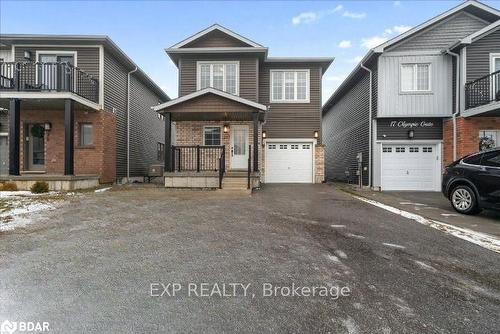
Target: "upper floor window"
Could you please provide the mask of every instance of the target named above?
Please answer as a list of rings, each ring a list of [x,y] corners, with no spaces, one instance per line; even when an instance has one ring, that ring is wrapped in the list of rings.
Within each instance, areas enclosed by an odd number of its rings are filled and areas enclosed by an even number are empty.
[[[224,91],[231,94],[238,95],[239,93],[239,62],[201,62],[197,62],[197,71],[198,75],[197,82],[197,88],[198,90],[210,87]]]
[[[400,79],[401,87],[402,92],[431,92],[431,81],[430,64],[402,64],[400,73],[401,77]]]
[[[309,103],[309,88],[310,84],[309,79],[310,75],[309,70],[271,70],[270,74],[271,78],[271,85],[270,83],[271,91],[271,102],[298,102]]]

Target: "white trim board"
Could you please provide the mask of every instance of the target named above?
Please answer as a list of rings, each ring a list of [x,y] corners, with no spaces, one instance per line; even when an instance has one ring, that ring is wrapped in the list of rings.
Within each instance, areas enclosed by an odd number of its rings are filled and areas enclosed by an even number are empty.
[[[94,110],[100,110],[102,109],[101,105],[97,104],[82,97],[76,94],[69,92],[18,92],[0,91],[0,98],[4,98],[11,99],[9,98],[30,99],[40,100],[45,99],[71,99]]]

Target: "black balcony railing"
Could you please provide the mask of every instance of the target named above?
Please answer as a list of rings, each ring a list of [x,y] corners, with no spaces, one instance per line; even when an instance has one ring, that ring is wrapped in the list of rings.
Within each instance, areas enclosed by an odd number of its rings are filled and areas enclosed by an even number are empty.
[[[500,71],[498,71],[470,82],[466,83],[465,87],[466,109],[468,109],[484,105],[491,103],[495,101],[500,101]]]
[[[36,92],[43,91],[66,92],[74,93],[93,102],[98,103],[99,99],[99,81],[80,69],[65,62],[48,63],[32,62],[0,62],[0,90],[25,91]]]

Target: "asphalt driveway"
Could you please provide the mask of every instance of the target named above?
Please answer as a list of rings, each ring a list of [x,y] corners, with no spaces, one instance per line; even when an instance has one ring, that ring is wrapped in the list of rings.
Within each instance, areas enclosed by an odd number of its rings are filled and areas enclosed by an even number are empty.
[[[499,329],[500,299],[500,255],[462,240],[359,201],[329,185],[283,185],[265,187],[251,196],[234,193],[180,191],[150,188],[135,188],[76,196],[56,210],[33,216],[33,223],[24,228],[0,234],[0,321],[49,321],[51,333],[230,333],[235,332],[332,333],[493,333]],[[274,286],[314,286],[347,287],[350,292],[338,298],[319,296],[263,296],[262,287],[266,283]],[[212,292],[215,283],[235,283],[250,284],[247,296],[242,293],[207,296],[188,294],[188,287],[191,282],[201,291],[200,283],[208,283]],[[183,288],[175,296],[159,295],[158,286],[178,283]]]

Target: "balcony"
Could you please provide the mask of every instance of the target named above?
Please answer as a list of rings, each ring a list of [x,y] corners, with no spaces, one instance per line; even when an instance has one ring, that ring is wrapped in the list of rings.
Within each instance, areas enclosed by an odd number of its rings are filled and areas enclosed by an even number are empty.
[[[473,81],[469,82],[465,84],[465,109],[467,110],[480,107],[485,106],[491,105],[496,107],[497,103],[500,103],[500,70],[490,74]]]
[[[39,92],[70,92],[95,103],[99,103],[99,81],[77,67],[65,62],[50,63],[30,62],[2,62],[0,65],[0,91]]]

